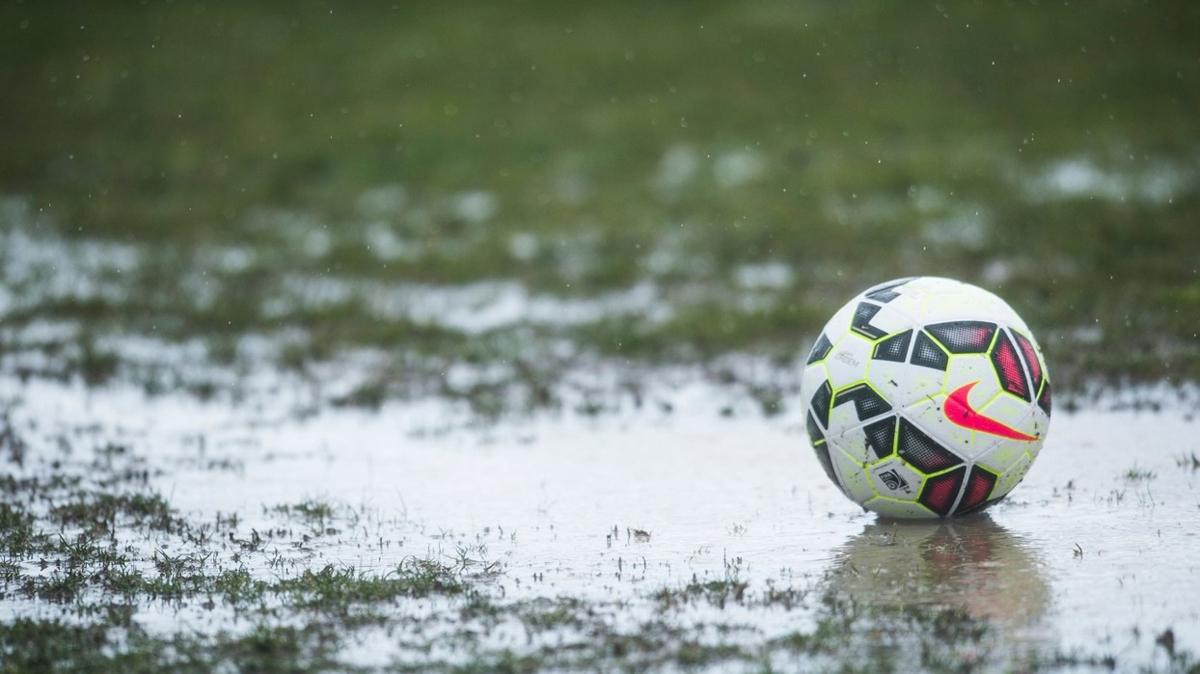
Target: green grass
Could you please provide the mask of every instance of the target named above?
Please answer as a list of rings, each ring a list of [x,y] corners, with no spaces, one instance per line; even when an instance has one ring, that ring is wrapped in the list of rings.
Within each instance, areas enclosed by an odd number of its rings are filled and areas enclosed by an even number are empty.
[[[321,2],[80,7],[55,2],[0,7],[0,56],[15,66],[0,73],[0,192],[13,196],[0,214],[0,230],[133,245],[138,265],[81,272],[120,293],[54,295],[4,311],[0,366],[30,375],[135,382],[152,392],[180,390],[206,397],[227,393],[227,378],[183,377],[167,363],[133,363],[109,339],[133,336],[202,344],[212,368],[273,368],[317,379],[316,368],[356,349],[380,349],[388,356],[353,389],[328,396],[331,403],[376,408],[389,399],[435,394],[463,400],[483,416],[560,405],[561,372],[589,367],[597,357],[638,365],[705,362],[731,352],[762,354],[791,364],[835,307],[865,285],[899,275],[942,274],[983,283],[1010,299],[1042,338],[1059,391],[1079,390],[1086,382],[1197,381],[1200,345],[1192,318],[1200,308],[1200,240],[1193,235],[1200,177],[1200,65],[1194,39],[1200,14],[1192,3],[914,7],[858,2],[830,6],[787,3],[608,4],[584,8],[528,0],[509,10],[486,3],[332,6]],[[548,296],[585,299],[651,281],[671,313],[662,321],[636,311],[571,326],[518,324],[479,334],[376,312],[362,284],[461,284],[507,278]],[[1047,199],[1030,192],[1029,182],[1066,159],[1085,161],[1107,178],[1110,197],[1085,191]],[[350,295],[323,303],[278,304],[295,278],[350,282]],[[444,381],[446,368],[463,363],[516,366],[495,380],[465,391]],[[791,270],[781,286],[747,292],[737,281],[744,266],[769,262]],[[250,358],[238,351],[239,339],[287,334],[278,354]],[[65,320],[75,331],[51,338],[23,338],[21,328]],[[40,297],[41,276],[0,279],[16,297]],[[764,412],[784,412],[779,391],[762,395]],[[233,265],[212,261],[231,246],[245,252]],[[382,256],[379,236],[401,243],[399,256]],[[670,160],[685,170],[674,183],[661,176]],[[31,370],[17,355],[46,354]]]
[[[126,619],[116,624],[106,623],[75,625],[59,621],[21,618],[11,623],[0,624],[0,652],[7,656],[0,661],[0,672],[13,673],[35,671],[84,672],[124,671],[133,672],[206,672],[232,667],[239,671],[271,673],[354,671],[352,667],[338,662],[331,642],[313,629],[262,625],[239,637],[224,633],[210,639],[187,635],[166,639],[152,637]]]
[[[464,593],[468,588],[451,568],[434,560],[410,559],[404,561],[392,571],[381,576],[365,575],[351,568],[337,568],[327,566],[316,572],[307,570],[294,579],[286,579],[272,586],[273,591],[292,594],[296,605],[303,608],[322,609],[326,607],[341,608],[351,604],[386,602],[402,597],[423,597],[431,595],[454,595]]]
[[[1148,470],[1139,468],[1135,466],[1129,469],[1124,473],[1123,477],[1126,481],[1133,482],[1153,481],[1157,476],[1155,472]]]
[[[98,491],[93,493],[76,493],[70,501],[53,506],[50,513],[52,521],[64,527],[79,527],[98,533],[106,533],[113,529],[119,516],[127,518],[135,525],[161,531],[169,531],[182,524],[173,514],[169,505],[161,495],[137,493],[111,493]]]

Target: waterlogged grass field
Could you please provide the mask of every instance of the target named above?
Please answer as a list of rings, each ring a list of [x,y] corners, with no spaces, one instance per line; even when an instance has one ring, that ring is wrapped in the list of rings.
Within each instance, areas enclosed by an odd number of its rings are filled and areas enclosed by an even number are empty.
[[[4,2],[0,21],[0,672],[97,671],[1200,671],[1200,490],[1200,392],[1200,9],[1192,3],[761,3],[446,3]],[[1055,430],[1026,482],[986,516],[942,525],[895,525],[861,512],[827,481],[806,444],[798,382],[805,354],[825,319],[868,284],[915,274],[957,277],[1001,293],[1038,333],[1056,384]]]

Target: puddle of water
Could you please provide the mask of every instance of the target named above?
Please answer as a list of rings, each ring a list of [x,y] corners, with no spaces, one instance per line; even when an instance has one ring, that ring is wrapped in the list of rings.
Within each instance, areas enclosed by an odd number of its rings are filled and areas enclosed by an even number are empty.
[[[1196,175],[1192,168],[1161,160],[1150,162],[1148,166],[1122,171],[1108,170],[1085,158],[1069,158],[1052,163],[1038,174],[1025,180],[1023,186],[1027,197],[1034,201],[1048,201],[1083,197],[1096,198],[1117,202],[1136,200],[1152,203],[1168,203],[1195,183]]]
[[[571,597],[600,602],[623,602],[631,625],[655,610],[647,596],[660,588],[728,577],[730,566],[753,587],[793,587],[845,597],[864,605],[956,605],[994,627],[1002,640],[1030,648],[1117,654],[1124,663],[1152,663],[1160,654],[1153,637],[1171,627],[1179,649],[1200,648],[1200,564],[1196,558],[1200,474],[1176,461],[1194,446],[1198,423],[1182,408],[1157,412],[1089,410],[1058,415],[1045,448],[1024,483],[986,517],[940,525],[896,525],[880,521],[846,501],[824,477],[795,419],[765,420],[755,415],[717,418],[721,393],[698,383],[668,393],[675,412],[648,409],[589,420],[571,415],[506,422],[483,431],[421,432],[445,412],[441,403],[388,404],[377,414],[330,410],[304,420],[264,421],[264,410],[205,404],[172,395],[148,399],[133,391],[92,392],[36,381],[25,386],[13,423],[38,427],[34,442],[89,420],[110,420],[96,433],[123,442],[167,471],[151,480],[183,513],[201,519],[237,512],[248,527],[269,528],[274,520],[266,507],[317,498],[364,513],[350,532],[317,543],[295,562],[312,569],[329,563],[385,570],[409,555],[452,554],[456,540],[479,541],[505,566],[497,590],[506,600]],[[749,643],[798,629],[798,614],[768,608],[697,606],[680,618],[742,625]],[[364,636],[355,659],[386,662],[395,642]],[[158,606],[138,618],[168,630],[180,616]],[[195,622],[204,630],[227,626],[219,611]],[[0,614],[22,614],[30,606],[0,599]],[[526,637],[500,634],[497,643],[520,646]],[[416,602],[417,610],[437,611],[435,599]],[[224,459],[236,470],[211,470]]]
[[[655,284],[644,281],[624,290],[586,298],[563,298],[533,293],[517,281],[484,281],[454,286],[442,286],[415,283],[389,284],[333,277],[293,276],[283,279],[283,292],[264,307],[264,313],[269,317],[285,316],[302,308],[312,308],[359,299],[373,316],[389,320],[406,319],[422,324],[434,325],[469,334],[476,334],[523,324],[540,324],[558,326],[573,326],[636,313],[640,319],[653,322],[667,320],[673,313],[672,307]]]

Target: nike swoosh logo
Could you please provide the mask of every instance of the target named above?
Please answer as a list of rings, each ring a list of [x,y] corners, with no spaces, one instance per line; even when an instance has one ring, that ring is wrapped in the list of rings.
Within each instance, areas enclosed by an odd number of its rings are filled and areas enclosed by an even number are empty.
[[[974,409],[969,402],[968,397],[970,391],[980,382],[976,381],[963,385],[950,394],[943,405],[944,414],[951,422],[965,428],[1010,439],[1022,441],[1036,441],[1039,437],[1026,434],[995,419],[982,414]]]

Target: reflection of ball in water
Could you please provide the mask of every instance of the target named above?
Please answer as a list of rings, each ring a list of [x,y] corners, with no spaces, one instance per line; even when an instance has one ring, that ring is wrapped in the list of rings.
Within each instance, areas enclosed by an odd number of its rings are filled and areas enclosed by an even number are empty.
[[[987,516],[948,523],[877,523],[869,525],[836,553],[826,589],[836,597],[866,606],[893,608],[916,604],[961,610],[972,618],[1010,629],[1021,630],[1039,621],[1048,609],[1050,602],[1049,585],[1035,556],[1014,536]]]
[[[1020,481],[1043,445],[1051,410],[1050,381],[1039,346],[1023,320],[1000,298],[978,287],[947,279],[922,277],[893,281],[869,289],[846,304],[828,322],[811,350],[804,373],[802,391],[810,440],[826,473],[850,499],[882,515],[901,518],[928,518],[976,511],[1002,498]]]

